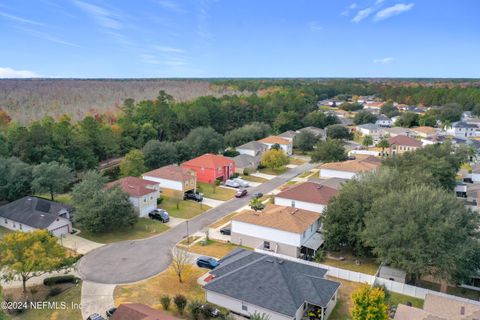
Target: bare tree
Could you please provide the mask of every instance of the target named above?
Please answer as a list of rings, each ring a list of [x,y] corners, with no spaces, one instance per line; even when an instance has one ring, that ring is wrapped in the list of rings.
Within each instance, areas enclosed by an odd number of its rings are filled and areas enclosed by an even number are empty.
[[[188,266],[191,262],[191,256],[188,248],[184,248],[174,247],[172,251],[172,267],[175,273],[178,277],[180,283],[184,282],[183,281],[182,277]]]

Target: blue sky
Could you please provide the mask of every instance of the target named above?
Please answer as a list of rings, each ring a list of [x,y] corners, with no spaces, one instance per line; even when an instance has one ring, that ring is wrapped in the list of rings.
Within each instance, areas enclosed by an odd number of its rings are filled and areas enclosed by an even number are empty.
[[[480,78],[480,21],[478,17],[480,1],[474,0],[268,0],[33,0],[1,0],[0,5],[0,77],[68,77],[91,78],[186,77],[473,77]]]

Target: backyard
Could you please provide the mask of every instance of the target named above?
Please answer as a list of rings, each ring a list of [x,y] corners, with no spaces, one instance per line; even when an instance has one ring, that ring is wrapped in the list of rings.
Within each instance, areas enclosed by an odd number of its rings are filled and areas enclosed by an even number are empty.
[[[326,257],[322,264],[324,264],[340,268],[363,273],[371,275],[375,275],[379,268],[380,264],[376,262],[374,258],[360,258],[352,256],[352,254],[347,252],[328,252]]]
[[[223,257],[235,249],[239,247],[239,246],[229,243],[222,242],[218,241],[208,240],[206,243],[202,241],[199,242],[190,247],[189,251],[195,253],[203,255],[211,256],[217,258],[221,258]]]
[[[233,198],[236,192],[236,190],[205,183],[197,183],[199,191],[203,193],[206,198],[209,198],[217,200],[225,201],[229,200]]]
[[[83,231],[78,235],[89,240],[100,243],[110,243],[127,240],[141,239],[150,237],[162,233],[169,229],[166,225],[158,221],[147,218],[139,218],[137,222],[133,227],[129,228],[121,229],[117,229],[113,231],[100,233],[92,233],[87,231]]]
[[[178,218],[186,219],[190,219],[210,209],[210,207],[204,204],[193,201],[180,200],[178,208],[177,207],[177,200],[173,198],[164,197],[161,203],[159,206],[168,212],[170,216]]]

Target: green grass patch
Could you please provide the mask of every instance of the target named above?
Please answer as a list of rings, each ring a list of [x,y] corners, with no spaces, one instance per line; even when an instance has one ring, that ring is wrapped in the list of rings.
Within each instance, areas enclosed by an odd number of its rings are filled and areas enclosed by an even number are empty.
[[[355,259],[346,257],[343,261],[327,258],[321,263],[328,265],[343,269],[354,271],[371,275],[375,275],[380,265],[373,259],[360,259],[360,264],[356,263]]]
[[[212,184],[202,183],[198,183],[197,185],[200,192],[202,192],[206,198],[209,198],[222,201],[226,201],[232,199],[234,196],[236,192],[235,190],[218,186],[216,186]]]
[[[241,247],[231,243],[227,243],[218,241],[209,240],[205,242],[201,241],[190,247],[190,252],[213,257],[217,258],[221,258],[228,254],[235,249]]]
[[[89,240],[100,243],[110,243],[128,240],[131,240],[147,238],[164,232],[169,229],[166,225],[158,221],[147,218],[139,218],[136,224],[132,228],[118,229],[110,232],[100,233],[92,233],[87,231],[83,231],[78,235]]]
[[[233,212],[229,214],[218,220],[209,226],[212,228],[217,228],[231,221],[234,216],[240,213],[238,212]]]
[[[210,209],[210,207],[204,204],[193,201],[179,200],[177,209],[177,200],[172,198],[164,197],[163,196],[163,200],[159,206],[168,212],[170,216],[183,219],[190,219]]]
[[[284,173],[289,169],[285,167],[282,167],[277,169],[265,168],[259,169],[259,172],[270,175],[279,175]]]
[[[54,201],[69,205],[73,205],[71,194],[67,193],[63,194],[55,194],[54,197]],[[39,194],[36,194],[35,196],[46,199],[49,199],[49,201],[51,197],[49,193],[43,193]]]
[[[404,295],[390,291],[386,291],[386,303],[391,306],[395,306],[399,304],[406,304],[409,302],[411,303],[413,307],[422,308],[423,308],[423,306],[424,300]]]
[[[248,176],[244,175],[240,177],[247,181],[262,183],[269,181],[267,179],[260,177],[249,175]]]
[[[16,316],[12,316],[11,320],[79,320],[83,319],[82,317],[80,305],[81,295],[81,281],[78,285],[68,289],[57,296],[47,299],[47,301],[52,302],[65,302],[67,307],[64,309],[59,309],[59,310],[47,308],[44,309],[30,310],[20,315]],[[72,303],[74,306],[72,309]],[[75,308],[75,305],[79,307]]]
[[[5,235],[13,232],[13,231],[3,227],[0,227],[0,239],[2,239]]]

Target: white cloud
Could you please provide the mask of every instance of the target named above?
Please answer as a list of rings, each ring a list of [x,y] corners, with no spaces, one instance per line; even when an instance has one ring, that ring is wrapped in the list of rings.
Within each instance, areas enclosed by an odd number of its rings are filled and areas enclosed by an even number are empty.
[[[108,29],[113,29],[117,30],[122,29],[122,25],[119,20],[117,15],[102,7],[85,2],[78,0],[74,0],[74,4],[79,8],[87,13],[92,16],[97,23],[101,26]]]
[[[406,3],[399,3],[379,11],[375,14],[374,21],[378,21],[386,19],[400,14],[404,12],[406,12],[412,9],[414,5],[414,3],[404,4]]]
[[[316,21],[312,21],[308,23],[308,25],[311,31],[319,31],[323,30],[323,26],[322,26]]]
[[[21,28],[17,28],[26,32],[30,34],[33,36],[49,41],[60,44],[73,47],[80,47],[80,46],[74,43],[67,41],[64,40],[50,34],[28,28],[19,27]]]
[[[356,9],[358,6],[356,3],[352,3],[348,8],[350,10]]]
[[[183,14],[187,12],[187,11],[180,6],[177,2],[170,0],[157,0],[156,2],[162,7],[169,10],[179,14]]]
[[[10,20],[12,21],[19,22],[23,24],[27,24],[39,26],[44,26],[44,24],[39,22],[28,19],[18,16],[10,14],[4,12],[0,12],[0,16]]]
[[[392,57],[384,57],[386,58],[374,59],[373,62],[375,64],[388,64],[393,62],[394,60],[394,58]]]
[[[166,53],[185,53],[185,50],[178,48],[167,46],[152,46],[157,50]]]
[[[41,77],[40,75],[32,71],[26,70],[16,70],[11,68],[5,67],[7,68],[0,67],[0,78],[36,78]]]
[[[353,3],[349,5],[341,14],[341,15],[346,16],[348,16],[350,13],[350,11],[355,9],[359,6],[355,3]]]
[[[386,0],[376,0],[375,5],[378,5],[384,2]]]
[[[352,18],[352,22],[358,23],[365,19],[372,14],[374,10],[371,8],[368,8],[358,11],[354,18]]]

